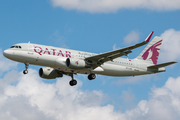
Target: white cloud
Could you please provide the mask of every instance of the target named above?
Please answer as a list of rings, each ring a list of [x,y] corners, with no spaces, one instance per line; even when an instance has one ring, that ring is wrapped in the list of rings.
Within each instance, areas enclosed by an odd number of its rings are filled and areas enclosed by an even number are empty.
[[[39,119],[64,120],[83,120],[85,119],[90,120],[94,120],[98,119],[108,120],[112,118],[114,120],[118,120],[124,117],[121,112],[114,112],[114,105],[109,105],[101,106],[104,102],[107,96],[100,91],[83,91],[78,88],[83,84],[78,80],[78,85],[74,87],[69,86],[68,81],[69,83],[70,77],[65,77],[61,79],[58,79],[56,83],[52,84],[47,84],[42,82],[42,81],[37,74],[39,73],[35,70],[29,69],[29,73],[26,75],[21,74],[23,73],[18,73],[18,75],[12,74],[11,77],[16,78],[17,84],[13,85],[9,83],[4,84],[3,91],[0,92],[0,118],[9,119],[27,119]],[[5,80],[5,76],[1,81],[1,82]]]
[[[135,1],[129,0],[51,0],[53,6],[57,7],[61,7],[67,9],[71,9],[80,11],[84,11],[92,13],[101,13],[115,12],[119,10],[120,9],[146,9],[162,11],[163,10],[176,10],[180,9],[180,1],[178,0],[141,0],[133,0]]]
[[[173,29],[168,29],[170,30],[166,30],[163,34],[162,32],[161,37],[163,37],[163,42],[161,47],[160,56],[160,61],[166,62],[169,61],[176,61],[180,60],[180,31],[177,31]]]
[[[124,37],[124,43],[127,45],[134,43],[137,43],[139,39],[139,32],[137,31],[131,31],[128,35]]]
[[[150,97],[151,98],[147,101],[145,100],[141,100],[138,104],[136,108],[128,111],[125,113],[129,119],[142,120],[140,119],[150,120],[154,119],[163,120],[178,120],[180,117],[180,87],[179,89],[180,81],[180,77],[176,78],[172,78],[170,77],[164,86],[160,88],[155,88],[157,87],[152,88],[152,91]]]
[[[133,108],[137,106],[136,105],[134,102],[136,98],[135,99],[135,95],[134,95],[132,90],[130,89],[126,90],[128,91],[122,91],[122,95],[120,97],[119,101],[121,102],[121,106],[120,107],[125,109],[128,110]],[[118,102],[117,104],[119,104]]]
[[[113,46],[113,50],[116,50],[121,48],[116,46],[118,45],[114,44]]]
[[[132,45],[133,43],[137,43],[139,39],[139,35],[140,33],[136,30],[132,31],[128,34],[128,35],[124,37],[124,44],[127,45]],[[116,50],[121,48],[116,46],[118,45],[114,44],[113,46],[113,50]]]
[[[178,120],[180,117],[180,81],[180,77],[176,78],[170,77],[167,81],[164,86],[159,88],[153,87],[150,95],[149,100],[142,100],[136,105],[133,104],[135,97],[131,90],[123,91],[121,98],[128,104],[130,108],[123,113],[119,111],[115,111],[114,106],[110,104],[104,105],[104,100],[108,97],[101,91],[84,91],[80,89],[82,83],[78,79],[78,85],[73,87],[69,86],[68,83],[71,77],[64,77],[60,79],[57,79],[57,82],[53,84],[46,84],[40,79],[36,70],[30,69],[28,75],[23,75],[22,72],[12,71],[7,73],[0,81],[0,85],[3,84],[3,86],[0,86],[0,118],[8,120],[25,120],[23,119],[30,120],[30,119],[37,120],[41,119],[46,120],[83,120],[97,120],[101,119],[106,120],[112,119],[110,120],[150,120],[154,119],[163,120]]]

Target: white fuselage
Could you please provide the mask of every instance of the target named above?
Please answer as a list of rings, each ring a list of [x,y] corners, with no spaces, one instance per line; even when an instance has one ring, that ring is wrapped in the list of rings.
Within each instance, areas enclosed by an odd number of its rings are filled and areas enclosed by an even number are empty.
[[[35,65],[44,66],[50,67],[60,71],[78,74],[89,74],[90,72],[89,68],[77,69],[71,69],[67,67],[65,62],[67,58],[72,58],[83,59],[97,54],[86,52],[78,51],[67,49],[49,46],[27,43],[22,43],[14,45],[16,47],[10,48],[4,51],[4,56],[12,60],[23,63],[27,63]],[[93,73],[98,74],[110,76],[133,76],[147,74],[151,74],[155,72],[149,71],[148,72],[147,66],[149,66],[149,64],[143,61],[135,59],[130,60],[128,59],[122,58],[118,58],[111,61],[106,62],[98,67],[92,71]],[[165,72],[165,69],[161,70]]]

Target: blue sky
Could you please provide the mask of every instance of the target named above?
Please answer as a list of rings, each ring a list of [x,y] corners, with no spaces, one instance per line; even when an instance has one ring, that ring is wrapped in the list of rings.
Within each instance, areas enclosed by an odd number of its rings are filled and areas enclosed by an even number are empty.
[[[20,0],[16,1],[10,0],[2,0],[0,3],[0,38],[1,42],[0,47],[1,51],[0,60],[0,106],[1,110],[0,118],[9,119],[15,118],[20,119],[31,119],[25,116],[30,113],[32,119],[97,119],[121,119],[125,120],[134,119],[161,119],[165,120],[170,118],[175,120],[180,118],[180,101],[179,97],[180,89],[178,86],[180,83],[179,73],[180,75],[179,63],[168,67],[166,72],[159,74],[135,77],[117,77],[99,76],[93,81],[89,81],[85,75],[79,75],[74,77],[78,80],[78,85],[73,88],[68,85],[70,77],[66,77],[50,81],[39,78],[38,73],[40,66],[36,66],[30,65],[30,73],[25,76],[21,73],[24,69],[24,64],[10,61],[2,56],[2,52],[13,44],[20,43],[26,43],[28,42],[72,49],[97,53],[101,53],[128,46],[144,40],[151,31],[155,31],[153,36],[160,36],[165,39],[162,46],[158,63],[173,61],[180,62],[180,27],[179,23],[180,19],[180,5],[179,1],[171,0],[165,0],[163,4],[153,0],[148,1],[146,0],[136,0],[132,2],[121,0],[117,1],[113,0],[108,0],[90,1],[86,0],[82,1],[78,0],[74,1],[64,0],[41,0],[37,1],[33,0],[26,1]],[[130,59],[134,58],[146,47],[144,46],[133,51],[129,56]],[[16,107],[19,107],[20,111],[15,111]],[[23,111],[24,116],[20,114]]]

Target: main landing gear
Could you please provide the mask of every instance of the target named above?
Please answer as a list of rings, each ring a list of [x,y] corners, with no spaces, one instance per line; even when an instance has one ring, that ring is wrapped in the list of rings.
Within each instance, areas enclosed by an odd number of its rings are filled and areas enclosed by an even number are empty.
[[[91,80],[95,79],[96,77],[97,76],[93,73],[91,73],[88,75],[88,79]]]
[[[69,83],[70,86],[74,86],[78,83],[77,82],[74,78],[73,73],[67,75],[71,76],[72,79]],[[97,76],[93,73],[91,73],[88,75],[88,79],[91,80],[95,79],[96,77]]]
[[[28,69],[27,71],[29,64],[30,63],[25,63],[25,67],[26,69],[22,72],[25,74],[29,73],[28,72]]]
[[[71,76],[72,80],[69,82],[70,86],[73,86],[77,84],[77,82],[74,78],[73,73],[71,73],[67,75]],[[90,74],[88,75],[88,79],[91,80],[95,79],[96,77],[96,76],[93,72],[92,74],[92,69],[88,69],[90,70]]]
[[[91,80],[95,79],[96,77],[97,76],[93,73],[92,72],[92,68],[89,69],[90,73],[88,76],[88,79]]]
[[[77,82],[74,78],[73,73],[68,75],[71,76],[72,80],[69,82],[70,86],[73,86],[77,84]]]

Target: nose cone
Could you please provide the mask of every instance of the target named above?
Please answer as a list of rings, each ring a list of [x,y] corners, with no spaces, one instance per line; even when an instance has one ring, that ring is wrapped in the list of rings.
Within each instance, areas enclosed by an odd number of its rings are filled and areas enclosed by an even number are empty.
[[[3,55],[7,58],[9,58],[11,54],[11,51],[7,49],[8,50],[4,50]]]

